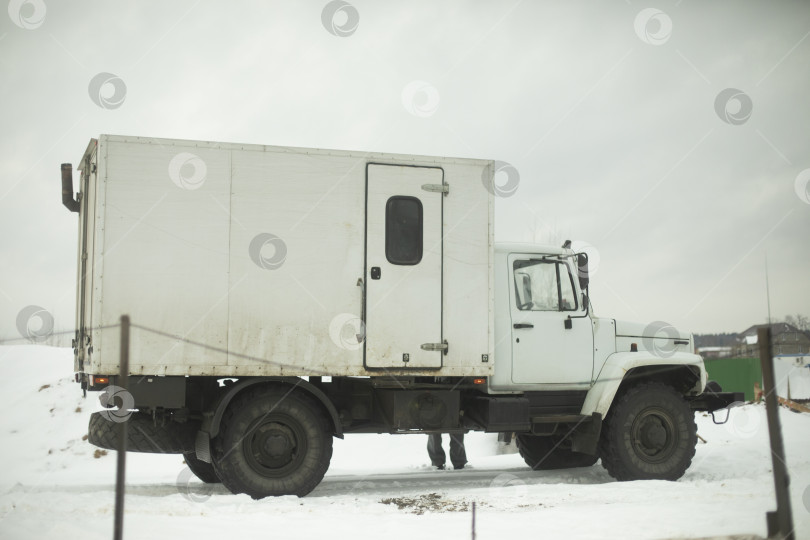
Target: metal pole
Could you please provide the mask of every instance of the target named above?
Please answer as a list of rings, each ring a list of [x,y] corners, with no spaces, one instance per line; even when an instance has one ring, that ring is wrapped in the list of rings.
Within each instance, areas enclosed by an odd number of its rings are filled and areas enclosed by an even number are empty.
[[[475,521],[476,511],[476,504],[474,500],[472,503],[472,540],[476,540],[476,525]]]
[[[116,480],[115,508],[114,531],[114,540],[121,540],[123,535],[124,500],[125,490],[125,475],[128,429],[128,421],[121,421],[119,425]],[[130,318],[124,314],[121,318],[120,361],[120,372],[117,386],[128,392],[129,350]]]
[[[766,517],[769,538],[776,538],[788,540],[795,540],[789,492],[789,477],[785,460],[784,448],[780,423],[778,397],[776,393],[774,371],[771,350],[771,330],[769,326],[758,329],[758,342],[760,349],[760,359],[764,386],[766,410],[769,430],[775,488],[777,507],[776,512],[767,512]]]

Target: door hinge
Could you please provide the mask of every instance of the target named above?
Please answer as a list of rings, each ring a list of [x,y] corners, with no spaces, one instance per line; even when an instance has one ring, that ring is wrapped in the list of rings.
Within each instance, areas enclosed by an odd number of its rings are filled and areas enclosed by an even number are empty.
[[[443,193],[445,196],[449,194],[449,184],[423,184],[420,189],[430,192],[434,192]]]
[[[446,355],[447,355],[449,348],[447,340],[445,340],[441,343],[425,343],[421,345],[421,350],[432,351],[442,351]]]

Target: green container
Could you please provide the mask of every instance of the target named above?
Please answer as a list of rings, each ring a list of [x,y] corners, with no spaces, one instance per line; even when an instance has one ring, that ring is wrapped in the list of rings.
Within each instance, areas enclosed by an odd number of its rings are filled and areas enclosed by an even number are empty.
[[[717,381],[725,392],[744,392],[746,401],[754,400],[754,384],[758,382],[762,385],[762,376],[759,358],[706,358],[704,362],[708,375],[709,380]]]

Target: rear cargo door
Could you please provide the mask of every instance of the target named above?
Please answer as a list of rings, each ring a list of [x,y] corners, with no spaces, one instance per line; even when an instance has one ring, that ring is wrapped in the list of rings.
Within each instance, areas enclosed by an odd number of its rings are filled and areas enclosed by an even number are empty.
[[[444,176],[442,168],[368,164],[366,180],[366,241],[365,288],[365,366],[370,369],[437,369],[441,367],[444,347],[442,332],[442,223]]]
[[[91,349],[91,335],[93,320],[92,306],[94,287],[94,271],[96,244],[95,228],[97,203],[97,141],[92,138],[78,168],[80,172],[79,189],[81,201],[79,220],[76,318],[77,326],[74,342],[75,356],[74,371],[83,371],[85,362]]]

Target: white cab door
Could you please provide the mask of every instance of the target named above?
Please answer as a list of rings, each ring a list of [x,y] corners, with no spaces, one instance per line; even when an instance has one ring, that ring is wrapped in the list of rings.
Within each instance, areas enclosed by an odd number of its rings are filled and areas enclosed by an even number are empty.
[[[556,384],[574,386],[590,386],[593,367],[593,331],[590,317],[586,316],[574,284],[575,277],[565,262],[533,255],[510,254],[509,259],[510,299],[510,311],[512,322],[512,382],[516,384]]]
[[[430,190],[443,185],[443,170],[438,168],[369,164],[367,168],[366,249],[365,364],[367,368],[404,369],[441,368],[443,351],[434,349],[442,347],[442,207],[444,194]]]

